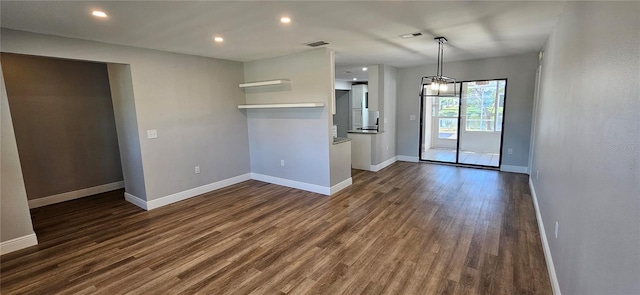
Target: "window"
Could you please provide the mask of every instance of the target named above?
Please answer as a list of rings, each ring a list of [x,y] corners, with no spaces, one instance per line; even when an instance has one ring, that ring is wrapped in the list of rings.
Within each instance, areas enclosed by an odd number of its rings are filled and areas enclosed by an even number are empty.
[[[458,120],[459,110],[459,97],[437,97],[433,99],[436,103],[433,109],[434,111],[434,117],[436,117],[438,121],[438,138],[443,139],[456,139],[457,137]]]
[[[503,117],[506,80],[494,80],[490,81],[479,81],[463,83],[463,91],[462,89],[463,100],[466,104],[466,114],[465,131],[469,131],[492,132],[501,131]]]

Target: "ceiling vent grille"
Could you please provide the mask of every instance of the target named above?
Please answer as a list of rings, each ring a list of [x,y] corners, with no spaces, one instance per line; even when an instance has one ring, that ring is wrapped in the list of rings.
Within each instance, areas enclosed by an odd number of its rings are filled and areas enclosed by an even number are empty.
[[[317,42],[306,43],[305,45],[312,47],[317,47],[329,44],[328,42],[322,41],[315,41]]]
[[[405,39],[417,37],[422,35],[422,33],[418,32],[414,33],[400,35],[401,38]]]

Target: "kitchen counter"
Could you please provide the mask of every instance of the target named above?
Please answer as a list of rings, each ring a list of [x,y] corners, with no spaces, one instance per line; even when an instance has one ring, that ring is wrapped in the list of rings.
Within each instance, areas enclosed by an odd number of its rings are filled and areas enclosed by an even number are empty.
[[[338,137],[334,137],[333,139],[333,143],[334,145],[346,142],[353,140],[349,138]]]
[[[385,131],[371,130],[349,130],[348,133],[366,134],[379,134],[384,132]]]

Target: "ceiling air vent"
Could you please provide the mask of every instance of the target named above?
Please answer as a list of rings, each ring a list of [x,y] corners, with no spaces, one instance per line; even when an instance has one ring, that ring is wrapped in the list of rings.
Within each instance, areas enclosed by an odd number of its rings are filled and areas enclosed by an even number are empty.
[[[400,35],[401,38],[405,39],[417,37],[422,35],[422,33],[418,32],[414,33]]]
[[[315,41],[317,42],[306,43],[305,45],[312,47],[317,47],[329,44],[328,42],[322,41]]]

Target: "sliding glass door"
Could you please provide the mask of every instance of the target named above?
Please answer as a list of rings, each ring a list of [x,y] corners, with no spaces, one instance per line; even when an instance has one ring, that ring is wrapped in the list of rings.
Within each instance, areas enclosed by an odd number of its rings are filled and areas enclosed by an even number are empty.
[[[506,80],[494,80],[490,81],[482,81],[462,82],[461,101],[462,104],[460,120],[463,127],[459,133],[459,157],[458,162],[464,164],[499,167],[500,161],[500,153],[502,138],[502,129],[506,84]]]
[[[504,118],[504,104],[506,92],[506,80],[490,80],[486,81],[468,81],[458,84],[460,97],[423,97],[422,106],[420,160],[450,163],[479,166],[499,167],[501,155],[503,118]]]
[[[425,97],[425,103],[423,105],[423,115],[422,119],[423,125],[422,133],[423,141],[421,159],[426,160],[455,163],[457,156],[457,147],[459,112],[459,97]]]

